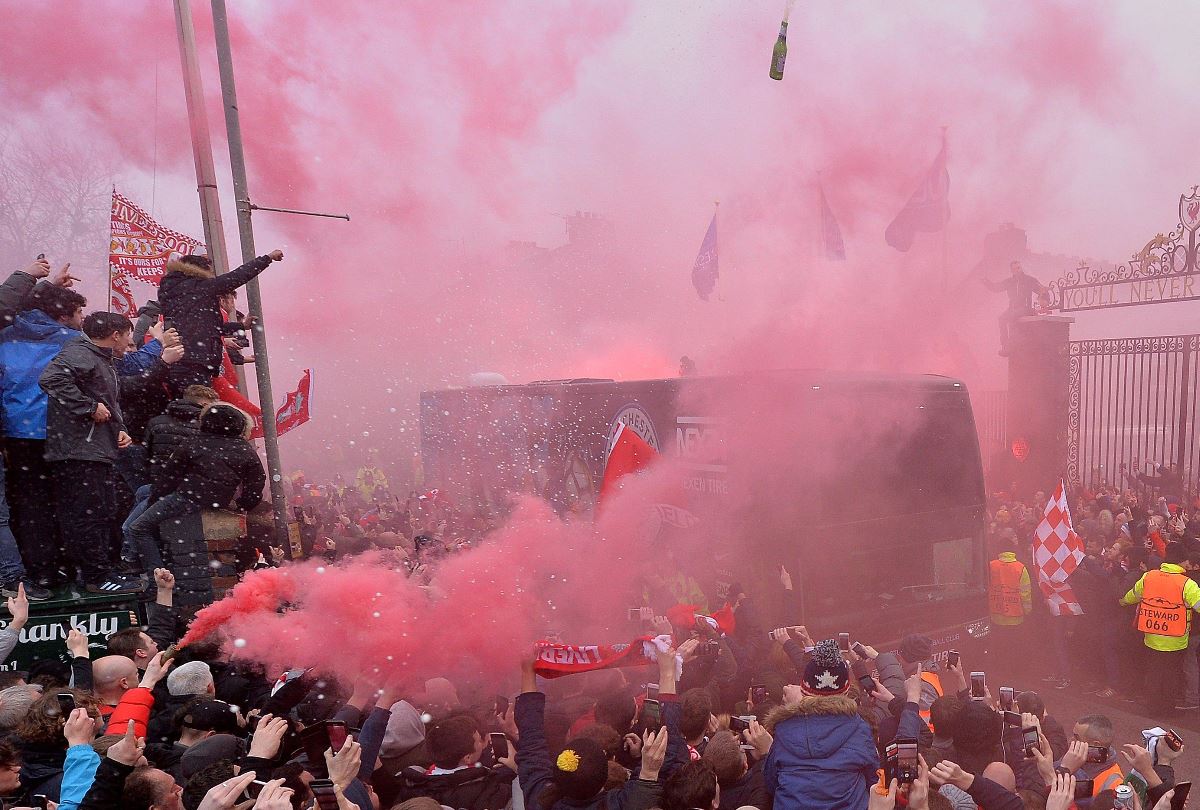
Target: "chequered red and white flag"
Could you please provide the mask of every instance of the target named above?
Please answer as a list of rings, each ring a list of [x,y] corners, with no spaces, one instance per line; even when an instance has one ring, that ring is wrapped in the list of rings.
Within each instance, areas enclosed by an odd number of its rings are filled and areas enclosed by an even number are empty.
[[[1043,519],[1035,530],[1033,542],[1033,557],[1038,576],[1038,581],[1052,616],[1081,615],[1084,611],[1066,581],[1086,556],[1082,539],[1073,530],[1062,480],[1045,508]]]

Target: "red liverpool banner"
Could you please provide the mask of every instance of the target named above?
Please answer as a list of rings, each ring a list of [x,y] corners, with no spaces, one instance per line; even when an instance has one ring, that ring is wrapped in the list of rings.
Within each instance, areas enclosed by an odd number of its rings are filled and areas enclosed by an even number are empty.
[[[132,317],[136,311],[139,303],[156,297],[155,291],[164,273],[166,263],[172,253],[191,254],[203,245],[199,240],[162,227],[138,206],[113,189],[111,216],[109,284],[110,311]]]
[[[312,389],[312,369],[306,369],[303,374],[295,390],[287,393],[285,403],[276,412],[277,434],[281,435],[309,421]],[[250,415],[254,422],[250,439],[258,439],[263,437],[262,413],[258,406],[240,394],[236,386],[236,378],[231,369],[229,373],[218,376],[214,382],[214,388],[222,400],[236,406]]]

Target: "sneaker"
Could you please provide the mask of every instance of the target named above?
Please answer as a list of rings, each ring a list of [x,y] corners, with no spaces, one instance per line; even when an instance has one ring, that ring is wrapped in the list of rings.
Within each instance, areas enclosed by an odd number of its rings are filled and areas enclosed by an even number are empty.
[[[115,594],[138,593],[145,589],[146,583],[140,579],[130,578],[115,573],[109,575],[100,583],[90,582],[85,584],[85,590],[90,593],[107,594]]]
[[[1070,679],[1063,678],[1058,680],[1054,685],[1054,688],[1061,690],[1069,688],[1071,685]]]
[[[24,581],[24,587],[26,598],[31,602],[47,601],[53,597],[53,593],[48,589],[32,581]],[[16,598],[18,594],[18,588],[22,581],[15,581],[0,586],[0,594],[5,598]]]

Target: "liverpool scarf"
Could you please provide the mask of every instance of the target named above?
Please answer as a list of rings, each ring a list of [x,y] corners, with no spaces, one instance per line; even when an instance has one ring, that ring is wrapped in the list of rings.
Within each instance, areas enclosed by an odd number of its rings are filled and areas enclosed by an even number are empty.
[[[576,673],[619,667],[637,667],[656,662],[659,654],[665,654],[670,647],[670,636],[642,636],[627,644],[601,645],[575,645],[549,641],[538,642],[536,646],[539,652],[534,668],[535,673],[545,678],[554,678]],[[681,663],[677,655],[676,672],[678,678]]]

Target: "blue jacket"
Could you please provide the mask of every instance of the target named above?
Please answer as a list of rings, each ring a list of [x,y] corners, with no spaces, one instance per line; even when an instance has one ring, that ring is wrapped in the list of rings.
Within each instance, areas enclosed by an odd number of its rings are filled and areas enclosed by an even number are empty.
[[[59,809],[64,810],[76,810],[92,785],[101,759],[89,745],[75,745],[68,748],[64,766],[64,773],[60,793]]]
[[[61,325],[39,309],[18,313],[12,325],[0,330],[0,416],[5,437],[24,439],[46,439],[47,397],[39,385],[40,375],[68,341],[82,334],[77,330]],[[151,340],[142,349],[130,353],[117,362],[118,374],[131,375],[146,371],[163,351],[159,341]]]
[[[767,721],[773,728],[774,742],[765,761],[764,774],[767,790],[773,796],[775,810],[864,810],[868,807],[870,786],[876,782],[879,758],[870,728],[859,715],[856,701],[846,696],[814,697],[776,708]]]

